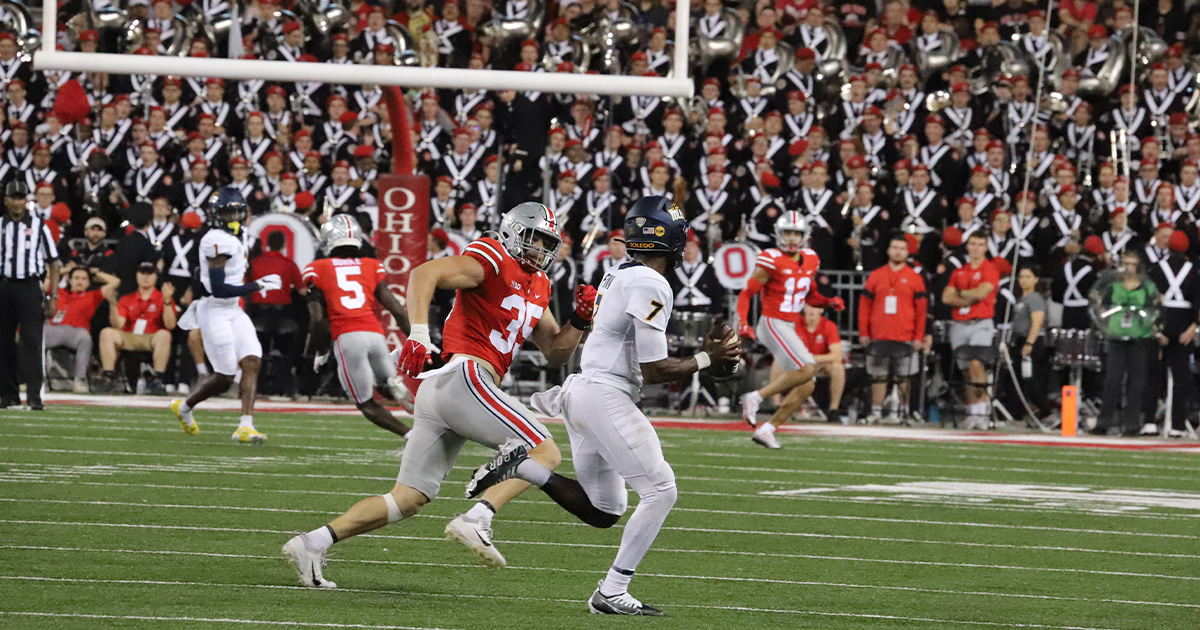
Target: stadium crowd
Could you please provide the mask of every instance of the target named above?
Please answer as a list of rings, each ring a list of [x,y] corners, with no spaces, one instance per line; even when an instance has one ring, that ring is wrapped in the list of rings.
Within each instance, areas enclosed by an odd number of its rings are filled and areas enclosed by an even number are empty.
[[[893,234],[902,233],[908,262],[928,287],[928,348],[952,309],[940,298],[954,271],[966,264],[969,237],[981,234],[1000,277],[996,320],[1006,321],[1009,302],[1043,314],[1026,338],[1012,339],[1013,357],[1031,357],[1041,375],[1053,350],[1049,329],[1090,329],[1089,292],[1104,270],[1128,261],[1164,295],[1163,368],[1130,375],[1129,394],[1125,431],[1153,422],[1167,369],[1188,380],[1200,287],[1197,269],[1200,137],[1194,130],[1196,12],[1177,0],[1142,3],[1138,19],[1164,50],[1103,94],[1079,86],[1097,77],[1134,22],[1129,2],[1065,0],[1050,15],[1028,1],[728,2],[706,0],[693,6],[693,37],[714,40],[739,31],[741,50],[695,69],[697,99],[683,102],[657,97],[620,98],[505,91],[411,90],[412,137],[419,171],[432,176],[430,255],[449,255],[495,226],[498,213],[520,201],[540,198],[565,221],[565,244],[551,276],[567,309],[575,282],[592,282],[625,253],[614,234],[628,205],[644,194],[669,194],[684,208],[696,235],[674,282],[679,308],[729,314],[734,294],[715,280],[710,257],[721,244],[742,241],[763,249],[773,246],[775,221],[786,209],[802,212],[823,270],[843,270],[857,284],[888,261]],[[201,349],[173,328],[175,316],[190,300],[204,205],[217,186],[242,190],[254,213],[292,212],[319,226],[331,213],[352,212],[370,234],[376,175],[392,164],[392,127],[377,87],[32,70],[19,33],[0,31],[0,78],[4,84],[0,181],[23,183],[30,214],[53,230],[64,273],[46,344],[75,348],[74,387],[83,392],[92,348],[98,349],[101,388],[121,389],[114,365],[121,351],[150,352],[154,373],[147,388],[190,381],[191,366],[204,370]],[[326,34],[288,1],[248,2],[240,16],[244,56],[302,63],[387,64],[666,76],[671,71],[673,5],[660,1],[528,1],[348,2],[345,27]],[[225,57],[229,45],[181,28],[192,20],[215,22],[229,4],[211,0],[95,0],[94,9],[114,7],[141,21],[140,42],[114,31],[63,26],[57,44],[67,50]],[[620,18],[633,22],[637,43],[585,55],[589,28]],[[57,91],[73,79],[84,87],[90,114],[68,124],[55,113]],[[486,27],[495,19],[520,20],[544,10],[544,28],[526,41],[508,41]],[[1038,415],[1050,412],[1045,378],[1019,378]],[[1027,64],[1022,74],[997,72],[995,50],[1002,42]],[[844,75],[826,76],[823,63],[840,42],[845,51]],[[952,40],[956,57],[939,69],[920,61]],[[266,302],[283,308],[303,286],[296,280]],[[1194,389],[1176,383],[1178,429]],[[1100,396],[1099,378],[1084,377],[1085,396]],[[848,342],[861,332],[845,317],[840,335]],[[1014,264],[1021,273],[1018,285],[1008,286]]]

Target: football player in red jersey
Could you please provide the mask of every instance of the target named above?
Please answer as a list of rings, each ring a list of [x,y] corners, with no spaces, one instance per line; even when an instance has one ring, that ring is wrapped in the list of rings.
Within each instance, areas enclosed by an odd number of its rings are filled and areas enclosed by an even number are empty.
[[[786,421],[797,411],[814,390],[815,361],[794,329],[806,303],[819,308],[831,307],[838,311],[845,309],[841,298],[826,298],[811,288],[821,262],[815,252],[805,247],[808,236],[806,219],[797,211],[787,211],[776,222],[776,247],[765,250],[758,256],[753,274],[738,299],[739,335],[763,342],[784,372],[765,386],[742,396],[743,417],[755,430],[751,440],[768,448],[780,448],[775,436],[775,429]],[[773,416],[765,423],[758,424],[756,415],[762,399],[784,392],[788,392]],[[756,329],[751,327],[748,321],[751,297],[763,292],[761,315]]]
[[[329,258],[315,260],[303,269],[302,278],[309,286],[310,342],[315,354],[314,371],[328,360],[331,347],[338,364],[338,377],[344,390],[367,419],[379,426],[403,437],[410,429],[373,398],[375,387],[385,388],[392,397],[404,404],[409,400],[408,392],[397,377],[395,363],[390,357],[383,329],[375,313],[376,301],[391,313],[402,331],[409,331],[407,314],[397,298],[386,286],[384,268],[375,258],[359,258],[362,241],[362,228],[350,214],[340,214],[330,218],[321,228],[321,245]]]
[[[390,493],[364,499],[328,524],[289,540],[282,550],[306,586],[334,588],[321,574],[326,552],[333,543],[412,516],[437,495],[463,444],[469,440],[497,449],[512,439],[528,447],[530,458],[553,470],[562,458],[548,431],[525,406],[497,386],[526,338],[534,342],[553,366],[565,362],[573,353],[593,315],[595,289],[580,285],[576,291],[576,309],[568,326],[561,328],[547,308],[551,286],[545,272],[553,262],[562,239],[553,213],[540,203],[528,202],[514,207],[502,217],[499,239],[483,238],[472,242],[462,255],[428,261],[412,271],[407,294],[411,332],[399,355],[400,373],[423,378],[415,399],[414,427],[410,431],[397,481]],[[503,567],[506,561],[491,543],[491,517],[495,510],[530,486],[526,481],[510,479],[491,487],[481,495],[481,501],[447,525],[446,535],[465,544],[492,566]],[[421,374],[431,347],[428,316],[435,289],[457,289],[456,303],[443,328],[443,351],[452,357],[444,367]]]

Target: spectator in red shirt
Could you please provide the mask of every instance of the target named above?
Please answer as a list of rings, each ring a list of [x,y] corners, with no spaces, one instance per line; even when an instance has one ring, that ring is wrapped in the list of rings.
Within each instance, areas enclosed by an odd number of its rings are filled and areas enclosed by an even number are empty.
[[[968,239],[967,246],[969,261],[952,274],[942,296],[943,303],[952,308],[951,345],[955,352],[962,346],[992,347],[994,335],[994,309],[999,283],[999,274],[987,257],[987,238],[982,232],[973,232]],[[967,389],[968,416],[965,428],[986,428],[989,410],[986,388],[978,385],[987,382],[986,366],[977,358],[957,360],[958,367],[964,370],[968,384]]]
[[[67,288],[58,289],[57,309],[44,330],[44,340],[46,351],[63,346],[75,350],[75,369],[73,375],[73,389],[75,393],[88,393],[86,377],[92,353],[93,342],[90,334],[91,320],[100,304],[115,294],[120,282],[118,278],[98,270],[75,267],[68,277]],[[89,290],[94,280],[102,283],[101,287]]]
[[[149,351],[153,353],[154,376],[147,381],[146,393],[157,394],[165,393],[162,377],[167,368],[170,355],[171,339],[170,331],[175,328],[177,315],[173,298],[175,285],[165,282],[161,291],[156,288],[159,274],[156,266],[152,263],[142,263],[136,270],[136,290],[122,297],[114,304],[115,298],[110,296],[110,327],[103,329],[100,336],[100,353],[104,379],[109,389],[113,388],[117,382],[115,367],[120,351]]]
[[[250,262],[250,280],[253,281],[272,274],[278,274],[282,281],[281,288],[263,292],[256,292],[250,295],[251,304],[286,306],[292,304],[292,290],[305,295],[308,288],[302,283],[301,273],[296,263],[284,255],[283,250],[286,244],[286,235],[281,231],[272,231],[267,235],[265,251]]]
[[[816,362],[815,376],[829,378],[829,401],[828,410],[832,413],[836,412],[837,419],[848,425],[849,420],[841,405],[846,377],[844,362],[843,345],[836,324],[822,315],[824,310],[807,304],[803,311],[803,317],[797,322],[796,331]]]
[[[900,406],[898,414],[901,419],[909,413],[909,377],[917,371],[918,358],[914,352],[929,351],[925,340],[925,328],[928,299],[926,286],[920,275],[908,265],[909,245],[905,234],[897,233],[890,240],[887,251],[888,263],[871,273],[864,285],[858,312],[860,343],[867,351],[866,369],[872,380],[872,406],[868,424],[875,423],[881,420],[883,402],[887,394],[889,368],[898,382]],[[911,351],[901,347],[911,344]]]

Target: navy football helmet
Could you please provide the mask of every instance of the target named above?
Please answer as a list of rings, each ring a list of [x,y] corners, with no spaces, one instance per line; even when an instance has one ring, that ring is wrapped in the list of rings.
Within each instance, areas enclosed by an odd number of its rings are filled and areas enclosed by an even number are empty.
[[[628,212],[624,224],[625,238],[628,250],[632,253],[637,252],[647,252],[666,253],[670,268],[678,267],[681,263],[690,226],[684,217],[682,210],[668,198],[664,196],[645,196],[635,202]]]
[[[238,236],[245,225],[248,215],[248,209],[246,201],[242,194],[235,188],[227,186],[218,189],[210,196],[207,209],[208,223],[210,227],[226,231]]]

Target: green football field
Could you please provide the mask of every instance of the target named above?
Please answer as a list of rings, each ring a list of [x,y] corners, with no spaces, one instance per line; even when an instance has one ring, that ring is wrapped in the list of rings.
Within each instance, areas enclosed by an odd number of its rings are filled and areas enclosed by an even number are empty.
[[[495,520],[495,541],[510,563],[502,571],[480,567],[466,550],[442,537],[445,522],[471,504],[460,497],[469,471],[489,454],[470,445],[443,486],[443,495],[416,518],[334,546],[325,575],[340,585],[336,592],[303,589],[279,549],[294,532],[311,530],[365,496],[389,490],[398,468],[398,441],[357,416],[259,413],[256,424],[271,437],[266,447],[237,446],[228,440],[236,418],[231,412],[198,412],[202,435],[186,436],[166,412],[115,407],[52,406],[46,413],[0,412],[0,628],[204,628],[281,627],[544,629],[631,627],[758,630],[769,628],[973,628],[977,627],[1190,629],[1200,627],[1200,458],[1190,453],[783,435],[784,450],[769,452],[750,443],[747,431],[659,429],[665,452],[677,475],[681,498],[633,582],[632,594],[667,611],[663,619],[613,619],[588,614],[584,602],[613,559],[622,529],[596,530],[576,522],[535,489],[507,506]],[[562,425],[550,426],[560,444],[567,444]],[[569,452],[560,472],[571,473]]]

